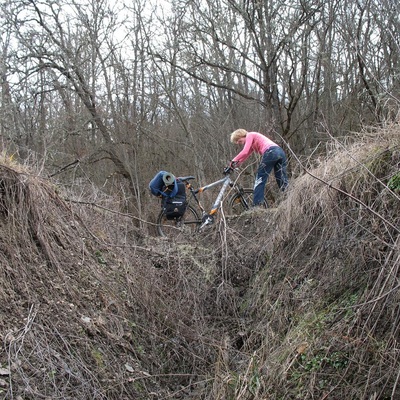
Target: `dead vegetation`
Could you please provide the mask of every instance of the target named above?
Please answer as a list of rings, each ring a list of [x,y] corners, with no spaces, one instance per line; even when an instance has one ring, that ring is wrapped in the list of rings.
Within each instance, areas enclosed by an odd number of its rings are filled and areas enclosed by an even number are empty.
[[[345,146],[332,142],[331,157],[302,166],[303,172],[292,182],[290,191],[276,209],[247,212],[236,218],[222,217],[213,230],[178,245],[153,237],[134,227],[129,215],[113,212],[113,199],[99,196],[84,202],[60,191],[55,184],[4,160],[0,165],[0,327],[2,342],[0,356],[0,396],[9,399],[236,399],[392,399],[400,397],[399,357],[400,171],[400,129],[396,126],[361,136],[356,143]]]

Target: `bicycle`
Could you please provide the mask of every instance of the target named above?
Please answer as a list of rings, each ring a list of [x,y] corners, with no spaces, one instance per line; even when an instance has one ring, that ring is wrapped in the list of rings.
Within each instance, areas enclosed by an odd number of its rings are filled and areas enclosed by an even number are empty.
[[[221,179],[196,189],[192,186],[191,182],[196,177],[190,176],[179,177],[178,179],[185,184],[188,195],[187,200],[186,209],[183,215],[179,217],[168,219],[162,209],[157,218],[157,232],[159,236],[177,239],[177,238],[188,237],[203,230],[204,228],[213,224],[218,212],[221,207],[224,200],[224,195],[230,186],[232,193],[228,200],[228,207],[233,215],[238,215],[245,211],[250,209],[252,205],[253,189],[244,188],[231,178],[231,174],[234,170],[228,167],[224,171],[224,178]],[[206,191],[220,185],[222,186],[209,212],[206,212],[197,195]],[[265,198],[263,206],[267,209],[267,202]]]

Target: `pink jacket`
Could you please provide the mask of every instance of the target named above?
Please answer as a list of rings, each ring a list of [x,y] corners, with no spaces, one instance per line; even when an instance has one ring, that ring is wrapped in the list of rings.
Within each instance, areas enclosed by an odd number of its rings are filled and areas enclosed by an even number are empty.
[[[246,139],[244,147],[236,157],[234,157],[232,161],[236,161],[240,164],[244,162],[253,152],[263,155],[270,147],[277,146],[277,144],[265,136],[260,133],[256,132],[247,132]]]

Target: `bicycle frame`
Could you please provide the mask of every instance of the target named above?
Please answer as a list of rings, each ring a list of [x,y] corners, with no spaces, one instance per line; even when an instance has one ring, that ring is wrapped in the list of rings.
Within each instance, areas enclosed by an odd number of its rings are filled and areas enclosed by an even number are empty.
[[[187,186],[195,200],[202,212],[202,223],[200,227],[201,230],[204,226],[212,224],[214,221],[214,217],[217,213],[222,203],[223,197],[229,185],[233,187],[234,183],[230,176],[228,172],[225,177],[209,184],[201,187],[197,189],[193,189],[190,183],[186,182]],[[203,192],[220,185],[222,185],[216,199],[213,204],[209,213],[207,213],[196,195]]]
[[[158,233],[162,236],[176,235],[188,233],[192,233],[196,231],[201,231],[205,226],[212,225],[217,214],[223,203],[226,199],[228,187],[230,187],[229,191],[234,191],[227,201],[228,209],[236,214],[237,211],[241,212],[250,209],[252,202],[253,189],[245,189],[239,184],[235,178],[231,178],[231,173],[235,171],[231,169],[228,171],[224,171],[224,177],[204,186],[197,188],[192,186],[191,181],[196,178],[193,176],[181,176],[177,178],[184,183],[188,192],[187,201],[187,207],[184,214],[180,217],[171,219],[166,217],[163,208],[157,218],[157,225]],[[217,186],[221,187],[213,203],[209,212],[207,212],[201,203],[198,194],[202,193]]]

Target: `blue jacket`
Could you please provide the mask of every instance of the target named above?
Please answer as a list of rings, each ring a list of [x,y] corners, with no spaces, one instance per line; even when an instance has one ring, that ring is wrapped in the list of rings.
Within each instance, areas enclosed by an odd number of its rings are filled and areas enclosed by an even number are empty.
[[[174,185],[174,186],[172,190],[165,190],[165,185],[163,180],[163,176],[166,174],[170,174],[166,171],[159,171],[150,182],[149,184],[149,188],[152,194],[156,196],[173,197],[177,194],[178,190],[178,186],[177,181],[175,178]]]

